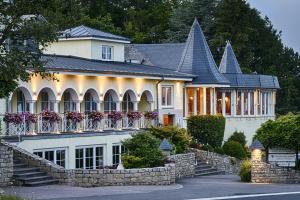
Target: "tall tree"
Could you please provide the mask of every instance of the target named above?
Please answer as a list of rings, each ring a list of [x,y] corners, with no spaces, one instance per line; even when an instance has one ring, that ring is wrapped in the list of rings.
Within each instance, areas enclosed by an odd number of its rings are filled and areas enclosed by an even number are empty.
[[[0,33],[0,50],[1,54],[0,59],[0,98],[8,96],[17,86],[19,80],[24,81],[28,81],[32,75],[40,74],[43,77],[51,77],[51,74],[46,73],[43,67],[44,62],[40,58],[42,54],[43,48],[45,48],[49,42],[53,42],[57,37],[57,27],[49,23],[42,17],[43,13],[40,12],[49,5],[49,1],[37,0],[15,0],[8,3],[4,1],[0,1],[0,14],[1,12],[0,21],[1,26]]]

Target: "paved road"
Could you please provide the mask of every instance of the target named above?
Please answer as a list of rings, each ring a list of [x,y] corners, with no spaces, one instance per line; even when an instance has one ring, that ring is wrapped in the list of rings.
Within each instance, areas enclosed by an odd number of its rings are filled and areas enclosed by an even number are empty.
[[[254,200],[295,200],[300,199],[300,185],[268,184],[258,184],[240,183],[238,177],[225,175],[221,176],[216,176],[193,178],[180,180],[177,185],[167,186],[128,186],[92,188],[82,188],[57,185],[40,187],[33,188],[23,187],[5,188],[6,193],[15,194],[31,199],[56,200],[117,200],[188,200],[209,200],[231,199]]]

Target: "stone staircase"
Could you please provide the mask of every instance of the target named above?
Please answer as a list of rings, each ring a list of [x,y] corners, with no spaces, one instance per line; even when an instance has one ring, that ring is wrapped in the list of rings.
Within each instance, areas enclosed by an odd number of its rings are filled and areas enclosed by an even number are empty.
[[[40,186],[53,184],[57,184],[59,182],[58,181],[49,176],[45,173],[40,171],[39,168],[35,167],[30,167],[19,160],[14,159],[13,170],[14,177],[15,183],[18,185],[35,187],[33,186]]]
[[[225,171],[221,171],[204,162],[205,161],[199,161],[198,159],[197,164],[197,165],[195,169],[195,176],[205,176],[214,175],[225,174]]]

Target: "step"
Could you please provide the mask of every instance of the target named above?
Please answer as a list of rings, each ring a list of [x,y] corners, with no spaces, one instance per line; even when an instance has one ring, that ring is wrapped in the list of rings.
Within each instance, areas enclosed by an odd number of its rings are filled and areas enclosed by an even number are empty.
[[[19,178],[23,178],[35,176],[41,176],[46,175],[46,173],[37,171],[33,172],[27,172],[15,174],[14,175],[17,179]]]
[[[22,177],[18,178],[18,180],[26,182],[40,181],[45,180],[52,180],[52,177],[51,177],[47,175],[44,175],[40,176],[26,177]]]
[[[34,187],[53,184],[58,184],[58,180],[54,180],[52,179],[50,180],[34,181],[26,182],[25,181],[24,186],[29,186]]]
[[[195,170],[196,175],[198,173],[202,173],[213,172],[218,171],[218,170],[214,168],[211,168],[207,169]]]
[[[195,176],[203,176],[216,175],[223,174],[226,172],[222,171],[215,171],[211,172],[206,172],[200,173],[196,173]]]
[[[21,163],[17,164],[13,164],[13,167],[16,168],[24,168],[29,167],[25,164]]]
[[[213,167],[209,165],[204,165],[198,166],[198,165],[194,168],[197,169],[208,169]]]
[[[17,174],[25,172],[34,172],[39,171],[39,168],[33,167],[30,167],[26,168],[18,168],[14,169],[14,173]]]

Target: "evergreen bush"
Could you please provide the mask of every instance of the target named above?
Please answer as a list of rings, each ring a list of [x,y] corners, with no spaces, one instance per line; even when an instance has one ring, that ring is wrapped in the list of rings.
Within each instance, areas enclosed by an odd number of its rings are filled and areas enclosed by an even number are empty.
[[[224,143],[223,148],[224,152],[226,155],[234,157],[240,159],[244,159],[246,157],[246,153],[244,148],[239,142],[233,141],[228,141]]]
[[[249,160],[244,160],[241,165],[241,166],[239,174],[240,178],[242,182],[250,182],[251,180],[251,161]]]
[[[234,141],[239,142],[244,148],[247,142],[246,139],[246,135],[245,137],[244,132],[235,131],[229,138],[228,141]]]
[[[219,115],[215,116],[209,115],[201,115],[197,116],[192,116],[188,119],[187,123],[187,127],[188,133],[189,133],[199,142],[203,144],[208,144],[214,147],[220,147],[222,144],[224,136],[225,124],[225,119],[223,116]]]

